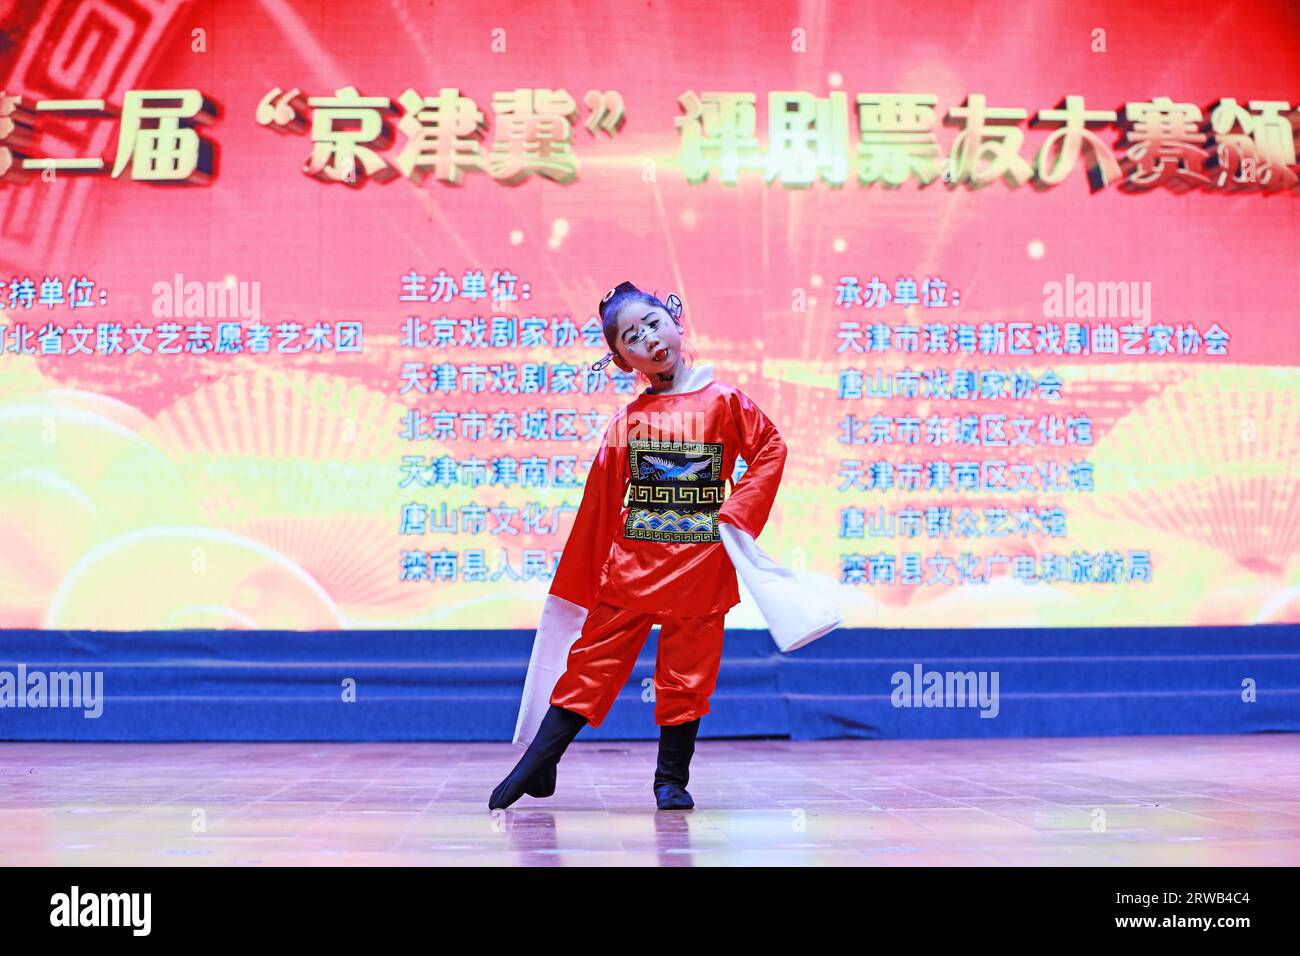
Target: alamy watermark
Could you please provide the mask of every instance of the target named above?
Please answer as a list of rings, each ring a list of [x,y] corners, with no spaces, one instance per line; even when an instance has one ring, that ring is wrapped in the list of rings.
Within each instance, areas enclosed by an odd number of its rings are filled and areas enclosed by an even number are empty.
[[[890,676],[894,689],[891,694],[891,704],[895,707],[980,707],[980,718],[995,718],[999,712],[999,671],[923,671],[921,663],[915,663],[911,672],[899,671]]]
[[[700,441],[704,439],[710,416],[698,411],[634,411],[620,417],[613,427],[611,444],[625,445],[634,440],[639,441],[655,440],[661,436],[671,436],[672,441],[685,442]]]
[[[103,672],[55,671],[29,671],[25,664],[19,664],[16,671],[0,670],[0,708],[49,708],[62,707],[83,709],[85,718],[97,720],[103,713]]]
[[[129,927],[135,936],[149,936],[151,931],[151,893],[145,892],[98,893],[82,891],[78,885],[72,885],[68,893],[56,893],[51,898],[50,925],[56,927]]]
[[[260,320],[260,281],[238,281],[232,276],[220,281],[185,281],[183,273],[175,273],[171,282],[163,281],[155,282],[151,288],[153,294],[152,313],[155,318],[235,318]]]
[[[1064,282],[1050,281],[1044,284],[1042,314],[1048,318],[1129,318],[1149,321],[1151,317],[1151,281],[1097,281],[1076,279],[1074,273],[1067,273]]]

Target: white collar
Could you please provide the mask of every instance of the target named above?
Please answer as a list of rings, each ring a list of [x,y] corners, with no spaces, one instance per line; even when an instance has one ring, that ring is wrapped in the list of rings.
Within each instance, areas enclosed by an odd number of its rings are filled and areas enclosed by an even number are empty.
[[[643,395],[658,395],[662,394],[671,395],[698,390],[714,380],[713,367],[711,362],[687,368],[684,373],[683,387],[677,391],[666,393],[653,392],[648,389],[643,391]]]

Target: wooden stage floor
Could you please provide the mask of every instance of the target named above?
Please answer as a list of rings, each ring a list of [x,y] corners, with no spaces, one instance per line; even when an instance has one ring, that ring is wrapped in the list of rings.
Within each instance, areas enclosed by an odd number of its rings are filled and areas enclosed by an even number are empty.
[[[506,743],[0,743],[0,866],[542,865],[1159,866],[1297,865],[1300,861],[1300,735],[947,740],[699,741],[689,788],[697,803],[693,811],[656,811],[651,788],[656,749],[654,742],[575,741],[559,766],[557,794],[545,800],[525,796],[507,811],[488,811],[487,797],[523,751]]]

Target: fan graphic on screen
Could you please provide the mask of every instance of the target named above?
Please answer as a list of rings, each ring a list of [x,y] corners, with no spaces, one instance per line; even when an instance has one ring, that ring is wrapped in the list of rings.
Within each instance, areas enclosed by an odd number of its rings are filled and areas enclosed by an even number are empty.
[[[1097,492],[1081,498],[1080,505],[1107,520],[1153,529],[1216,551],[1232,560],[1224,575],[1240,577],[1240,582],[1217,580],[1212,593],[1203,594],[1203,605],[1217,605],[1216,620],[1225,616],[1230,602],[1239,623],[1252,622],[1275,603],[1300,552],[1300,373],[1290,369],[1241,366],[1202,370],[1182,384],[1168,388],[1121,420],[1092,456],[1096,464]],[[1197,556],[1194,549],[1169,558],[1189,562],[1204,561],[1214,555]],[[1253,596],[1244,605],[1241,589],[1250,581]],[[1142,547],[1138,531],[1132,547]]]
[[[398,534],[402,505],[414,498],[418,486],[400,487],[400,465],[411,447],[398,436],[402,406],[391,397],[348,378],[303,370],[268,370],[226,376],[182,398],[160,414],[150,433],[179,465],[209,525],[255,540],[286,556],[315,580],[350,622],[388,622],[418,615],[439,599],[431,587],[415,587],[399,578],[398,554],[418,536]]]
[[[1098,492],[1091,502],[1099,513],[1180,535],[1225,553],[1247,569],[1276,574],[1296,555],[1300,536],[1300,375],[1293,371],[1244,367],[1206,371],[1150,400],[1121,421],[1095,453]]]

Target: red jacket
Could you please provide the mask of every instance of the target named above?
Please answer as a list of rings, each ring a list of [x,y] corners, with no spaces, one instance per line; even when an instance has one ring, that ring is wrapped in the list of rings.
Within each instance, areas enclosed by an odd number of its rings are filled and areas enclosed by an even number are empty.
[[[740,602],[735,570],[721,539],[717,523],[729,523],[757,538],[774,504],[788,450],[775,426],[755,403],[738,388],[712,380],[712,365],[692,368],[688,383],[700,386],[681,393],[662,394],[642,393],[612,418],[587,476],[582,499],[549,592],[590,611],[599,600],[628,609],[696,616],[729,610]],[[732,490],[718,511],[681,505],[667,512],[647,509],[627,500],[633,479],[685,483],[672,494],[682,497],[721,495],[720,481],[732,482]],[[737,456],[743,456],[748,466],[738,483],[731,480]],[[653,494],[671,489],[637,490],[634,494]]]

